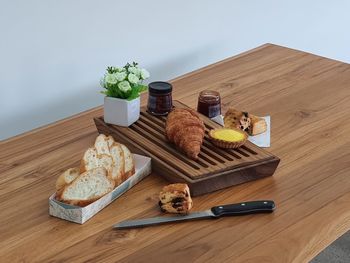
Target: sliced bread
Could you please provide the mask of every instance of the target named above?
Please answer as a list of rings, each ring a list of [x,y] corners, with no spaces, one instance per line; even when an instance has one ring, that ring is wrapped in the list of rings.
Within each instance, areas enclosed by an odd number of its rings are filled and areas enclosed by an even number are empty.
[[[103,134],[100,134],[96,139],[94,144],[97,154],[106,154],[110,155],[110,152],[108,142],[108,137]]]
[[[133,156],[129,149],[124,145],[122,144],[120,144],[122,148],[124,155],[125,164],[124,171],[124,180],[128,179],[131,176],[135,173],[135,165]]]
[[[59,191],[64,187],[69,184],[76,179],[79,175],[79,168],[69,168],[59,176],[56,182],[56,190]]]
[[[96,168],[99,167],[104,167],[110,174],[114,165],[113,159],[112,159],[111,155],[103,154],[99,155],[98,156],[98,164]]]
[[[98,165],[98,157],[96,149],[93,147],[91,147],[86,150],[83,156],[83,159],[81,160],[80,171],[82,173],[89,170],[97,167]]]
[[[112,172],[112,167],[114,166],[112,157],[110,155],[104,154],[97,154],[96,148],[92,147],[87,150],[84,154],[83,158],[81,162],[80,171],[82,173],[86,171],[88,171],[95,168],[101,167],[105,168],[108,172],[110,175]]]
[[[120,145],[123,151],[124,159],[124,169],[123,182],[135,173],[135,165],[133,156],[129,149],[124,145],[122,144],[116,143],[118,144]],[[112,144],[113,146],[116,142],[112,136],[108,136],[107,139],[109,145],[111,150]]]
[[[110,135],[107,137],[107,142],[110,149],[115,142],[114,138]]]
[[[120,144],[114,142],[110,148],[110,152],[113,160],[113,165],[112,172],[111,174],[116,183],[116,185],[118,185],[122,183],[124,179],[125,162],[124,157],[124,152]]]
[[[97,200],[114,189],[115,183],[113,179],[109,176],[106,169],[102,167],[98,167],[90,170],[80,175],[70,184],[64,187],[63,191],[57,197],[58,200],[72,205],[84,206],[89,204]]]
[[[134,174],[135,170],[134,158],[131,152],[125,145],[121,144],[115,142],[112,136],[107,137],[101,133],[96,140],[94,147],[89,148],[84,154],[83,158],[81,162],[80,173],[99,167],[104,167],[115,181],[117,186]],[[107,154],[101,152],[108,152]],[[108,148],[108,151],[105,149]]]

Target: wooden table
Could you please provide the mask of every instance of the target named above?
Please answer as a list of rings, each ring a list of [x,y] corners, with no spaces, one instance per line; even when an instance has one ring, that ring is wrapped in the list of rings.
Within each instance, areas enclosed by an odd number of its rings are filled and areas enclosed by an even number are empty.
[[[48,261],[71,262],[75,261],[104,262],[209,262],[307,262],[338,237],[350,229],[350,65],[310,54],[270,44],[266,44],[255,49],[174,79],[174,97],[195,108],[198,92],[204,89],[214,89],[221,92],[224,108],[230,105],[260,115],[271,115],[272,125],[272,145],[269,150],[281,158],[281,162],[274,176],[223,190],[194,199],[194,210],[203,210],[215,205],[258,199],[274,199],[277,205],[276,213],[190,222],[133,230],[116,231],[111,229],[112,224],[125,219],[146,217],[158,215],[157,194],[167,182],[155,172],[82,226],[48,216],[48,198],[54,190],[55,180],[62,171],[78,164],[84,150],[92,144],[97,133],[92,118],[103,114],[100,107],[2,142],[0,154],[0,254],[1,262],[27,262]]]

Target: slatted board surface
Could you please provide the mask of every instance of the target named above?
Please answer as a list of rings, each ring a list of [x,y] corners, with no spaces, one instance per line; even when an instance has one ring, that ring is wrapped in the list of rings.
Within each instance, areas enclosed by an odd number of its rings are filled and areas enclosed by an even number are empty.
[[[116,130],[132,140],[134,144],[145,149],[153,155],[165,162],[184,176],[195,180],[204,177],[212,176],[225,171],[234,169],[274,158],[274,156],[266,151],[256,146],[248,141],[245,145],[237,149],[222,149],[215,146],[211,143],[207,133],[210,129],[222,127],[201,114],[206,128],[204,142],[201,149],[198,160],[191,160],[166,139],[165,132],[165,125],[166,117],[162,116],[155,116],[149,113],[143,108],[141,112],[140,119],[128,128],[111,125],[107,125],[112,129]],[[175,100],[173,106],[185,108],[186,106]],[[103,122],[103,116],[98,121]]]

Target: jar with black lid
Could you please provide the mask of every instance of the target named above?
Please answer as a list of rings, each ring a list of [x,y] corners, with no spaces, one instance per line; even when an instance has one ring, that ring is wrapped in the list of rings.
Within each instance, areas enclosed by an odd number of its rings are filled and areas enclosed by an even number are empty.
[[[149,94],[148,101],[147,109],[151,114],[156,115],[166,115],[171,111],[172,107],[172,86],[170,83],[161,81],[158,81],[150,83],[149,82],[148,89]]]

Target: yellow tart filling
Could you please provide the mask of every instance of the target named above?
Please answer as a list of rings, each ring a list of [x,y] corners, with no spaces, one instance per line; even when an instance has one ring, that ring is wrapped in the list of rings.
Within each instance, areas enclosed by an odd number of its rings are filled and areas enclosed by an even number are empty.
[[[218,130],[213,130],[211,134],[213,138],[229,142],[238,142],[243,141],[246,137],[246,135],[242,132],[231,129],[216,129]]]

